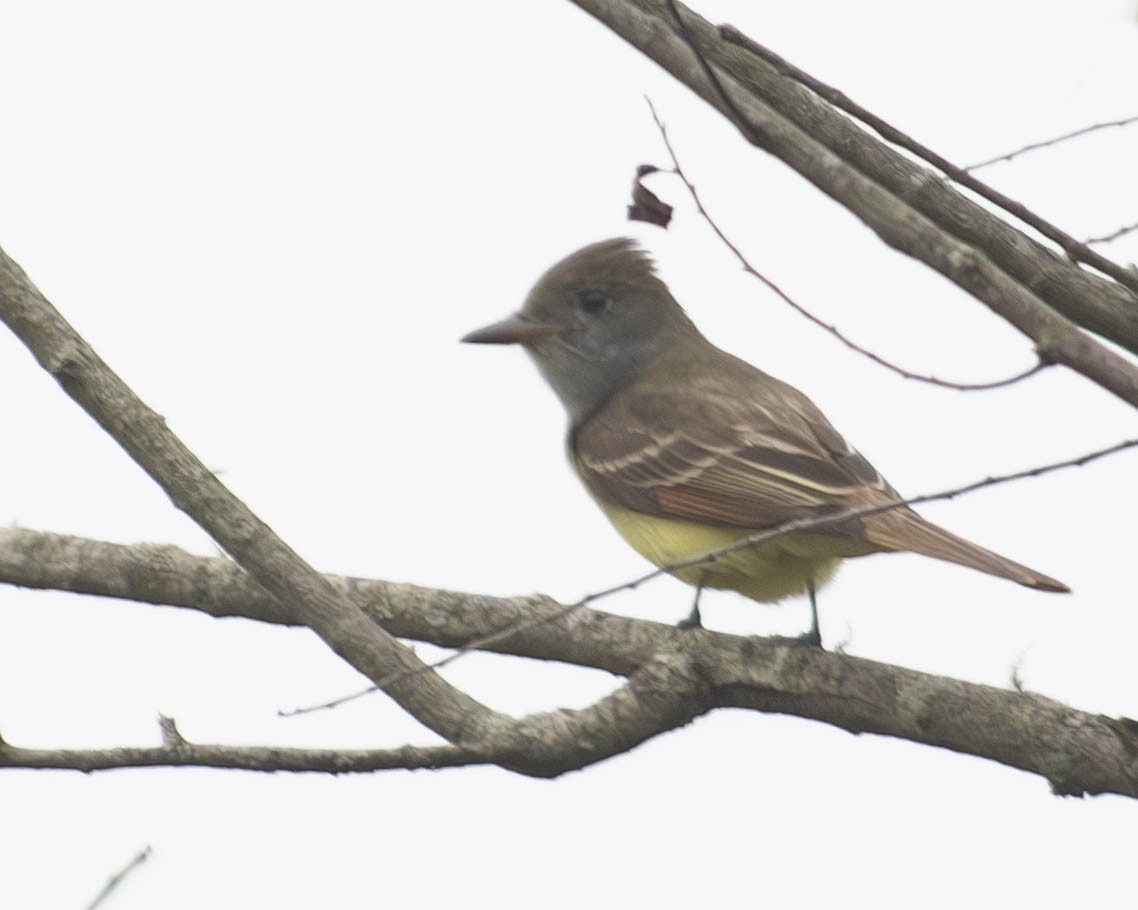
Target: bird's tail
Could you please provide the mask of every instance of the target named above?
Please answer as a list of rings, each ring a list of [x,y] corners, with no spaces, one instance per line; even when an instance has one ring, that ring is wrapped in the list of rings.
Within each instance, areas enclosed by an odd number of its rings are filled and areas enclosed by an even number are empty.
[[[957,536],[924,519],[912,510],[902,508],[876,515],[866,521],[863,534],[868,541],[888,550],[913,552],[962,565],[1036,589],[1054,592],[1070,592],[1069,588],[1060,581],[1015,562]]]

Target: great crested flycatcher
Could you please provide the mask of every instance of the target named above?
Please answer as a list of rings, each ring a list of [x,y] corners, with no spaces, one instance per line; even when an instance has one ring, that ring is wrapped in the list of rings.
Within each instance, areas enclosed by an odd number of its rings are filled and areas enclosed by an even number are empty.
[[[578,475],[617,530],[644,557],[661,567],[724,547],[746,535],[794,519],[827,515],[902,498],[829,422],[803,393],[712,345],[696,328],[656,273],[651,259],[629,239],[613,239],[586,246],[554,265],[536,282],[519,313],[464,336],[464,342],[523,345],[565,406],[570,420],[568,450]],[[885,551],[909,551],[952,562],[1045,591],[1067,592],[1065,584],[956,536],[903,506],[804,533],[792,533],[727,555],[705,565],[680,568],[671,573],[693,585],[733,589],[759,602],[774,602],[791,595],[813,592],[830,579],[842,559]],[[698,599],[689,624],[699,624]],[[817,638],[816,608],[811,636]]]

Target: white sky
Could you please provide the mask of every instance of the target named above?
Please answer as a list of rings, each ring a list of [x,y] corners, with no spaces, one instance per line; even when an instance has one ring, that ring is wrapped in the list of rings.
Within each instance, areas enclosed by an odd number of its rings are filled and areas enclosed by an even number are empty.
[[[579,487],[562,458],[563,414],[521,352],[457,345],[461,334],[515,309],[534,278],[558,257],[593,239],[631,233],[655,252],[677,296],[713,340],[805,390],[903,493],[916,494],[1080,453],[1135,434],[1134,412],[1087,382],[1057,370],[1001,392],[962,394],[911,384],[848,352],[742,275],[673,181],[653,184],[679,211],[671,232],[622,221],[633,167],[666,159],[642,96],[651,95],[707,204],[760,268],[816,313],[887,357],[949,379],[996,379],[1031,364],[1029,343],[952,285],[895,252],[781,164],[746,146],[724,120],[568,2],[92,4],[14,0],[3,5],[4,136],[0,146],[0,242],[106,359],[237,492],[311,562],[325,570],[476,591],[580,597],[644,570]],[[1120,799],[1058,800],[1042,780],[981,760],[781,717],[722,711],[616,759],[549,783],[487,769],[332,778],[197,770],[0,773],[0,874],[6,907],[80,908],[144,844],[155,852],[107,905],[117,909],[249,906],[813,906],[1108,905],[1133,884],[1135,803]],[[1134,560],[1135,455],[924,508],[939,523],[1069,582],[1076,594],[1053,598],[921,557],[881,556],[849,563],[821,597],[823,635],[859,655],[1002,686],[1016,662],[1028,687],[1090,711],[1138,716]],[[0,734],[22,746],[153,744],[161,712],[197,741],[367,747],[433,740],[379,696],[303,719],[279,720],[274,712],[353,691],[360,683],[313,635],[152,607],[0,587]],[[708,19],[730,22],[961,164],[1091,123],[1138,113],[1138,11],[1130,0],[961,0],[950,8],[880,0],[749,3],[695,3]],[[210,554],[215,548],[53,384],[15,340],[0,332],[4,427],[0,522],[125,542],[162,541]],[[986,171],[982,176],[1078,236],[1100,234],[1138,218],[1138,128],[1111,130]],[[587,704],[614,684],[601,673],[476,655],[448,675],[496,708],[517,712]],[[805,604],[763,608],[727,592],[704,599],[709,627],[758,635],[802,631]],[[691,590],[669,579],[605,602],[611,611],[672,621],[686,613]],[[1138,260],[1138,235],[1107,248],[1120,261]]]

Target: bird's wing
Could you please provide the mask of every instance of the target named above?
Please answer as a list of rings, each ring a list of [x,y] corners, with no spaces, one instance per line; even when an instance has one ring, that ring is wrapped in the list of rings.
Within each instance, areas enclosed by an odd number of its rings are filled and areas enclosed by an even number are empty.
[[[752,529],[768,527],[795,518],[821,515],[897,497],[895,492],[865,458],[845,442],[813,403],[798,391],[735,359],[731,371],[704,371],[673,377],[643,377],[626,387],[573,433],[569,444],[575,465],[592,494],[602,501],[650,515]],[[835,531],[859,536],[854,527]]]

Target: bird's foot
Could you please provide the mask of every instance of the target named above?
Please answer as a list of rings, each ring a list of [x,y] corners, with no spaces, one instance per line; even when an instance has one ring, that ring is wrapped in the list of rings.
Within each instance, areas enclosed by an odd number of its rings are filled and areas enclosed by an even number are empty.
[[[707,573],[707,569],[705,568],[700,570],[700,575],[697,583],[695,595],[692,607],[687,617],[677,622],[676,627],[682,630],[686,630],[703,628],[701,619],[700,608],[700,600]]]
[[[823,649],[820,633],[816,627],[800,635],[789,639],[790,642],[796,645],[807,646]]]

